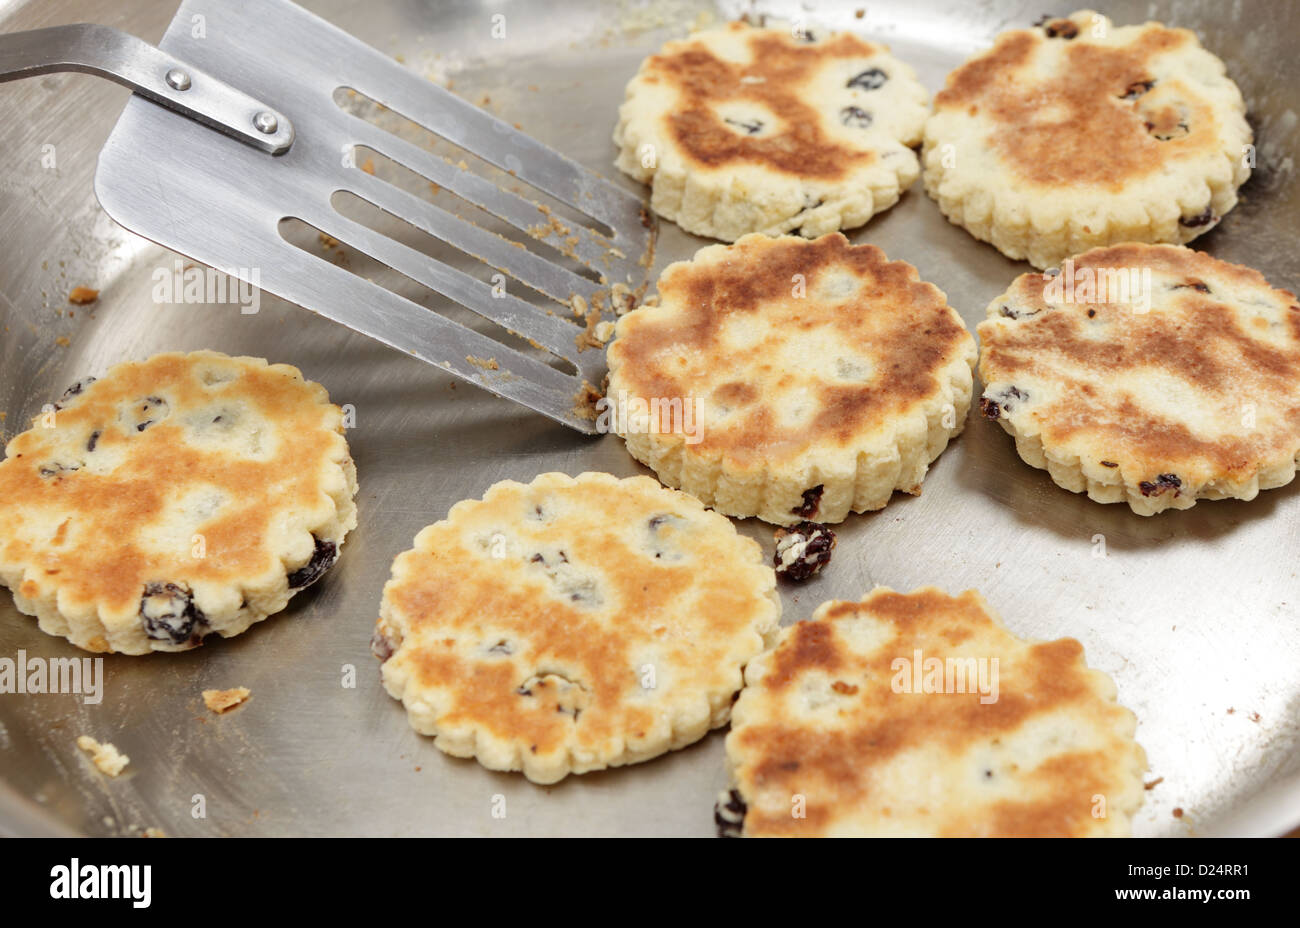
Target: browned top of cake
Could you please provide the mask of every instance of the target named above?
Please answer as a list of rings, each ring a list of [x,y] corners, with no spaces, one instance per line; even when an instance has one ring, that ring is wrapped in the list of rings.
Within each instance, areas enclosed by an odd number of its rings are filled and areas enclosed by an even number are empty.
[[[1272,288],[1259,272],[1181,246],[1128,244],[1092,250],[1074,259],[1058,279],[1026,273],[989,306],[989,318],[978,327],[982,345],[980,373],[998,408],[985,404],[986,413],[1012,419],[1020,430],[1041,434],[1044,443],[1108,464],[1141,481],[1173,474],[1184,492],[1217,478],[1242,479],[1265,467],[1294,459],[1300,450],[1300,308],[1291,292]]]
[[[114,367],[103,379],[75,387],[6,447],[7,457],[0,465],[0,565],[26,565],[28,574],[19,591],[35,599],[48,584],[69,604],[95,603],[101,610],[133,612],[139,608],[143,589],[150,583],[229,583],[285,568],[279,559],[284,527],[277,519],[287,505],[309,512],[329,504],[324,482],[346,454],[339,409],[329,403],[323,388],[302,378],[295,368],[209,352],[164,354]],[[202,534],[202,552],[195,553],[194,532]]]
[[[748,805],[743,832],[749,836],[809,836],[835,834],[1025,835],[1064,836],[1093,833],[1103,826],[1094,815],[1098,794],[1112,802],[1111,816],[1119,815],[1135,789],[1140,797],[1141,749],[1131,742],[1133,716],[1114,702],[1114,687],[1106,677],[1085,667],[1081,645],[1073,639],[1026,643],[1004,629],[973,590],[952,597],[932,587],[905,594],[879,587],[862,601],[824,603],[811,618],[785,630],[775,649],[752,662],[726,745],[739,790]],[[968,661],[968,692],[916,689],[915,682],[933,671],[927,661]],[[983,677],[998,684],[979,689],[976,660],[997,661]],[[952,671],[939,671],[949,690],[961,690]]]
[[[622,318],[610,349],[611,395],[620,389],[645,398],[699,397],[706,420],[692,454],[724,453],[736,464],[770,462],[798,457],[818,448],[850,447],[893,423],[899,414],[938,394],[946,367],[974,355],[973,339],[939,288],[919,280],[916,269],[903,261],[891,261],[874,245],[853,245],[836,232],[813,241],[792,237],[746,236],[733,245],[705,248],[693,260],[669,266],[658,281],[659,306],[639,309]]]
[[[757,164],[796,175],[837,180],[877,157],[875,151],[843,145],[824,130],[822,114],[807,90],[827,63],[840,59],[866,59],[884,50],[853,35],[841,33],[821,41],[802,41],[793,37],[788,30],[752,28],[741,22],[730,23],[724,33],[741,35],[748,47],[750,60],[739,62],[720,57],[710,45],[711,33],[671,43],[643,64],[642,79],[649,84],[666,83],[678,93],[678,104],[664,116],[671,135],[686,156],[701,166],[714,168],[743,163]],[[777,129],[764,135],[747,135],[727,126],[715,107],[724,102],[752,102],[776,118]]]
[[[952,72],[935,100],[935,112],[962,112],[977,122],[984,143],[992,146],[1006,165],[1024,180],[1059,188],[1087,184],[1119,189],[1130,181],[1160,170],[1171,162],[1219,151],[1222,145],[1215,103],[1195,76],[1206,64],[1198,58],[1188,61],[1187,52],[1201,49],[1194,33],[1153,23],[1130,27],[1108,26],[1101,37],[1094,36],[1086,14],[1076,14],[1073,20],[1060,20],[1037,29],[1008,31],[998,37],[993,47]]]
[[[410,694],[437,706],[439,728],[470,727],[543,756],[566,750],[602,751],[612,743],[648,739],[673,711],[690,712],[739,688],[739,669],[748,655],[760,649],[779,612],[768,593],[775,582],[756,545],[692,497],[666,489],[647,477],[619,480],[607,474],[545,474],[528,485],[507,481],[494,485],[482,500],[459,502],[446,519],[421,531],[413,549],[398,556],[385,592],[380,628],[394,651],[387,663],[410,679]],[[646,689],[645,669],[654,666],[658,686]]]

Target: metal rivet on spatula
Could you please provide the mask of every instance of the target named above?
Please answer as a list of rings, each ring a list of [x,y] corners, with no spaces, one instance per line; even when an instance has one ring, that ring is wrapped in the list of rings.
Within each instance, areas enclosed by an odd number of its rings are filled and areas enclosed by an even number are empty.
[[[254,116],[253,124],[257,130],[265,134],[274,134],[278,128],[278,121],[275,115],[268,111],[261,111]]]
[[[185,91],[189,89],[191,85],[191,80],[188,74],[183,70],[179,68],[172,68],[166,73],[165,78],[167,84],[174,89],[178,91]]]

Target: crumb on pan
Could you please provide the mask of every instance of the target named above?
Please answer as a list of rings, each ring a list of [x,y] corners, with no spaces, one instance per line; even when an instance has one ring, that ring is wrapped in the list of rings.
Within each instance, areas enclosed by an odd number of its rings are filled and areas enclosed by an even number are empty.
[[[585,318],[585,328],[577,334],[575,341],[578,351],[582,352],[588,348],[603,348],[612,336],[614,327],[611,322],[602,320],[600,310],[592,309]]]
[[[92,762],[103,773],[112,777],[117,777],[129,763],[129,757],[121,753],[110,743],[101,743],[85,734],[75,740],[78,747],[91,755]]]
[[[485,370],[490,370],[494,371],[499,370],[499,365],[495,358],[483,358],[471,355],[467,355],[465,360],[469,363]]]
[[[217,714],[223,714],[247,701],[250,696],[250,690],[245,687],[236,687],[222,690],[208,689],[202,691],[203,700],[208,709]]]
[[[156,827],[147,827],[132,823],[124,827],[122,834],[126,836],[142,838],[164,838],[168,836],[163,829]],[[108,821],[104,822],[107,826]]]
[[[626,284],[616,281],[611,287],[610,300],[615,313],[620,316],[624,315],[636,306],[637,294]]]
[[[577,418],[594,422],[598,417],[597,403],[603,398],[603,393],[584,379],[581,389],[575,394],[573,413]]]
[[[83,286],[76,286],[70,292],[68,296],[68,302],[77,305],[83,305],[94,303],[98,298],[99,294],[99,290]]]

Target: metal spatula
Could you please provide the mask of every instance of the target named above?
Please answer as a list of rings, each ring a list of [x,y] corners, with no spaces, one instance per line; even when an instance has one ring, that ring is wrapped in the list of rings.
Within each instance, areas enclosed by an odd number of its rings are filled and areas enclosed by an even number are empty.
[[[108,26],[74,25],[0,36],[0,81],[68,69],[114,78],[136,90],[100,155],[94,188],[112,219],[139,235],[260,287],[584,432],[596,429],[577,401],[587,383],[598,386],[605,370],[603,350],[579,350],[583,323],[569,307],[609,310],[609,295],[642,288],[654,229],[641,200],[286,0],[185,0],[157,48]],[[464,325],[307,251],[284,234],[284,220],[296,220],[498,325]],[[373,151],[555,250],[552,259],[504,238],[486,224],[370,173],[356,148]],[[381,127],[338,101],[354,91],[505,172],[489,178]],[[439,260],[342,212],[335,205],[340,190],[480,261]],[[559,220],[515,181],[522,181],[589,220],[592,226]],[[550,300],[525,300],[493,276],[500,271]]]

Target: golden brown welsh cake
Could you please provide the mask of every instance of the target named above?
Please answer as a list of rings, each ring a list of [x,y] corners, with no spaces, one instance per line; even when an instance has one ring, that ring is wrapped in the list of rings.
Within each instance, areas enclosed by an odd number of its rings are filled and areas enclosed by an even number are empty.
[[[1252,138],[1241,93],[1226,73],[1223,63],[1200,45],[1194,33],[1153,23],[1118,27],[1099,14],[1085,10],[1066,18],[1000,34],[991,50],[979,54],[950,74],[926,125],[924,147],[925,187],[949,219],[1008,255],[1044,269],[1092,247],[1128,241],[1185,243],[1213,227],[1237,202],[1236,190],[1250,176]]]
[[[636,309],[620,319],[609,351],[608,426],[625,438],[631,454],[656,472],[664,483],[685,490],[728,516],[756,516],[776,524],[841,521],[850,512],[882,508],[896,489],[918,494],[929,464],[963,428],[970,401],[976,352],[973,338],[939,289],[918,279],[917,270],[869,245],[853,246],[838,232],[813,241],[750,235],[730,246],[706,246],[690,261],[669,265],[658,280],[659,306]]]
[[[730,241],[750,232],[780,233],[796,230],[809,237],[864,224],[872,215],[893,205],[919,174],[919,163],[911,148],[920,141],[929,97],[910,67],[889,54],[885,47],[849,34],[802,30],[777,23],[763,29],[736,22],[671,42],[645,61],[627,88],[614,138],[620,149],[616,166],[638,180],[652,185],[651,208],[691,232]]]
[[[536,783],[552,783],[568,775],[642,761],[693,742],[728,720],[733,697],[742,685],[742,667],[774,637],[780,612],[773,571],[764,564],[759,546],[690,496],[663,488],[649,477],[620,479],[590,472],[574,478],[552,472],[526,485],[507,480],[493,485],[481,500],[460,501],[443,520],[420,531],[413,548],[397,557],[384,594],[373,645],[388,693],[404,703],[411,725],[452,756],[474,757],[491,770],[519,770]]]
[[[316,581],[334,562],[347,532],[356,525],[355,470],[343,435],[341,409],[329,403],[325,390],[289,366],[202,350],[191,354],[165,354],[112,367],[101,379],[79,382],[8,444],[0,470],[0,582],[12,589],[18,609],[38,617],[41,629],[91,651],[133,654],[189,649],[213,632],[227,638],[285,607],[292,594]]]
[[[978,326],[982,345],[980,371],[985,387],[980,409],[1015,437],[1020,456],[1033,466],[1047,469],[1057,484],[1101,502],[1126,502],[1140,515],[1191,507],[1197,499],[1252,498],[1260,491],[1292,481],[1300,452],[1300,307],[1292,293],[1271,287],[1259,272],[1180,246],[1128,244],[1090,251],[1069,262],[1058,275],[1025,274],[988,306],[988,318]]]
[[[775,648],[750,662],[725,745],[735,788],[718,804],[717,816],[722,834],[752,836],[1099,836],[1127,834],[1143,795],[1144,751],[1134,742],[1135,717],[1115,702],[1116,688],[1107,675],[1087,668],[1077,640],[1023,641],[1005,629],[974,590],[952,597],[930,586],[904,594],[879,586],[860,602],[827,601],[808,619],[783,630]]]

